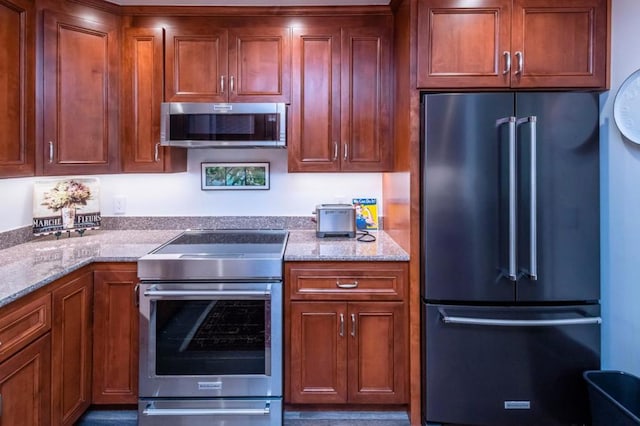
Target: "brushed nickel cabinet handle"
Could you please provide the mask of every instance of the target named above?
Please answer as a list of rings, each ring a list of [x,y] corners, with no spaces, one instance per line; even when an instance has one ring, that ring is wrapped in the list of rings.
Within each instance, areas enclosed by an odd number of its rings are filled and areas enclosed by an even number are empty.
[[[359,283],[357,280],[351,283],[341,283],[338,279],[336,282],[336,286],[340,288],[347,289],[357,288]]]
[[[224,83],[225,78],[224,75],[221,75],[220,78],[220,88],[221,94],[224,94],[225,92],[225,81]]]
[[[336,161],[338,158],[338,152],[339,148],[338,145],[339,145],[337,141],[334,141],[334,148],[333,161]]]
[[[343,157],[345,161],[348,159],[348,145],[346,142],[344,145],[344,155]]]
[[[234,76],[230,76],[230,93],[233,93],[234,91]]]
[[[155,162],[159,162],[159,151],[160,143],[156,143],[154,149],[154,160]]]
[[[339,336],[342,337],[344,336],[344,314],[340,313],[340,323]]]
[[[515,55],[517,59],[517,66],[515,74],[518,75],[522,74],[523,70],[523,63],[524,61],[523,54],[521,51],[517,51],[516,50]]]
[[[511,56],[509,51],[504,51],[503,54],[505,58],[505,67],[502,73],[504,75],[506,75],[510,73],[511,69]]]
[[[351,330],[351,336],[354,337],[356,336],[356,319],[355,314],[352,313],[351,316],[352,327]]]
[[[54,155],[54,145],[52,141],[50,141],[48,142],[49,148],[49,163],[53,163]]]

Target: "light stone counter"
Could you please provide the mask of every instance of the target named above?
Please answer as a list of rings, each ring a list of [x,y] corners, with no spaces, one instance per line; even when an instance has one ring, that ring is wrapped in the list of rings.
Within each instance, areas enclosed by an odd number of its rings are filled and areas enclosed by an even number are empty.
[[[316,238],[314,230],[297,230],[290,231],[285,256],[285,261],[409,261],[409,255],[383,231],[372,231],[371,234],[377,239],[372,242],[363,242],[353,238],[336,237]]]
[[[53,236],[38,238],[32,241],[14,246],[0,251],[0,307],[5,305],[92,262],[135,262],[138,258],[179,234],[182,230],[110,230],[88,231],[83,237],[75,236],[69,237],[65,235],[56,240]],[[376,238],[376,242],[359,242],[352,238],[316,238],[314,230],[291,230],[285,253],[285,261],[407,261],[410,257],[383,231],[371,232]]]

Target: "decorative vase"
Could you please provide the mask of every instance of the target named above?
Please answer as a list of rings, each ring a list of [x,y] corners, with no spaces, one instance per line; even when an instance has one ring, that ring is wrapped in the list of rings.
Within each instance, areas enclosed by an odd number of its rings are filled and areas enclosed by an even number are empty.
[[[73,229],[74,227],[75,222],[76,210],[74,207],[63,207],[62,209],[61,207],[62,220],[63,228],[66,229]]]

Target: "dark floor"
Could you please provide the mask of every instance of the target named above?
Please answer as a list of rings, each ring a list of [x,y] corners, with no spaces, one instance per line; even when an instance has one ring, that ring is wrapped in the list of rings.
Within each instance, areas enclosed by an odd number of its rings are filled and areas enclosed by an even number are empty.
[[[408,415],[404,412],[378,412],[374,411],[344,412],[335,412],[331,411],[323,412],[312,412],[286,411],[284,417],[284,426],[409,426]],[[137,426],[137,413],[134,411],[89,411],[80,419],[76,426]]]

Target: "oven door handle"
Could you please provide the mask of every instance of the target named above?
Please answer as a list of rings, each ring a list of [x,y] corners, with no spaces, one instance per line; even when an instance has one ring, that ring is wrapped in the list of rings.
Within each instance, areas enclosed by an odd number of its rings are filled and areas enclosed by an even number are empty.
[[[166,416],[205,415],[209,416],[214,415],[227,415],[231,416],[246,415],[270,415],[270,408],[268,404],[265,408],[256,408],[252,409],[248,408],[244,409],[240,408],[236,409],[216,409],[212,408],[200,409],[192,409],[186,408],[182,409],[176,408],[169,409],[147,408],[143,409],[143,414],[149,416]]]
[[[271,295],[271,289],[259,290],[166,290],[148,289],[143,292],[145,297],[152,299],[173,298],[177,297],[186,298],[191,298],[214,297],[217,299],[230,299],[234,298],[251,299],[268,299]]]

